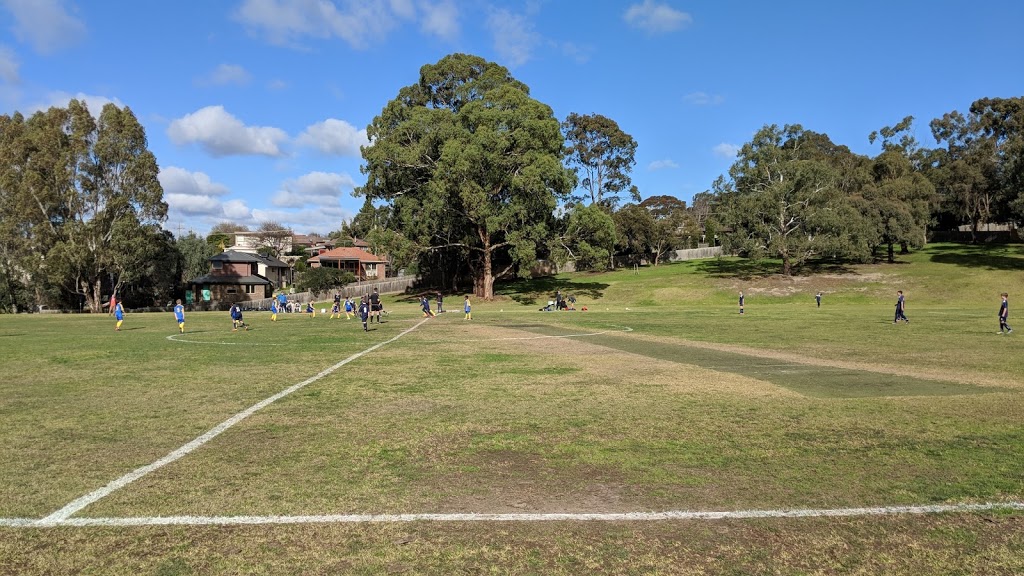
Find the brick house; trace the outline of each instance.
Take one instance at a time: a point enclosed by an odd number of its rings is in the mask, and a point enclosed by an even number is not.
[[[359,280],[382,279],[386,278],[386,261],[379,257],[363,249],[354,247],[340,247],[325,251],[307,260],[307,264],[312,268],[325,267],[350,272]]]
[[[231,303],[258,300],[271,297],[275,289],[287,287],[292,283],[292,271],[289,265],[277,259],[240,251],[228,250],[210,258],[210,270],[208,274],[191,281],[196,302],[204,301],[203,295],[208,293],[210,301]]]

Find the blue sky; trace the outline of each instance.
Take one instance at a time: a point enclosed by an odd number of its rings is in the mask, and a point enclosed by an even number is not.
[[[361,182],[359,145],[365,143],[365,127],[401,87],[417,82],[419,68],[454,52],[472,53],[504,65],[562,120],[571,112],[612,117],[639,144],[632,178],[644,197],[668,193],[688,201],[729,168],[735,150],[764,124],[799,123],[861,153],[874,154],[866,135],[907,115],[916,116],[916,135],[925,146],[934,144],[926,123],[947,111],[966,110],[975,98],[1023,96],[1024,3],[1015,1],[715,1],[637,0],[599,2],[539,0],[517,2],[445,0],[180,0],[172,3],[119,0],[0,0],[0,113],[31,112],[82,97],[96,114],[105,101],[129,106],[146,128],[151,150],[156,154],[170,211],[167,229],[205,232],[218,221],[229,220],[253,226],[264,220],[278,221],[300,232],[329,233],[357,211],[363,202],[350,194]]]

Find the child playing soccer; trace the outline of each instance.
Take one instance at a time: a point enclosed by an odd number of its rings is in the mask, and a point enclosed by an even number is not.
[[[344,307],[346,315],[347,320],[352,318],[354,314],[354,308],[353,303],[351,297],[346,297],[345,300]]]
[[[1005,292],[1000,295],[1002,299],[999,313],[1000,335],[1004,334],[1004,329],[1006,334],[1010,334],[1014,330],[1007,324],[1008,314],[1008,293]]]
[[[425,296],[423,296],[420,303],[422,308],[424,317],[433,317],[435,316],[431,309],[429,299]]]
[[[124,312],[122,302],[118,300],[114,308],[114,313],[116,321],[115,331],[120,331],[124,318]]]
[[[468,294],[464,300],[464,309],[465,315],[464,320],[472,320],[471,313],[471,305]]]
[[[175,318],[179,328],[180,333],[184,333],[185,318],[184,317],[184,307],[180,299],[176,299],[176,304],[174,308],[174,312]]]
[[[315,316],[315,308],[313,303],[309,302],[307,305],[306,309],[306,313],[308,314],[310,318],[314,318]]]
[[[247,332],[250,326],[244,323],[242,311],[239,305],[236,303],[231,306],[230,313],[233,324],[233,331],[237,331],[240,326]]]
[[[276,323],[278,311],[277,299],[271,299],[271,305],[270,309],[271,313],[271,321]]]
[[[364,331],[368,331],[368,320],[370,313],[370,305],[368,301],[367,297],[363,296],[361,300],[358,310],[359,316],[361,320],[363,325]]]
[[[340,305],[340,300],[336,300],[333,305],[331,311],[330,319],[335,319],[336,316],[339,320],[341,316]]]

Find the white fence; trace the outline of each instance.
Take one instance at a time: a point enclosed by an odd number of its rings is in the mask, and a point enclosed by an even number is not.
[[[677,250],[669,254],[669,261],[677,261],[698,259],[713,258],[721,256],[723,254],[721,245],[712,247],[705,247],[693,249]]]

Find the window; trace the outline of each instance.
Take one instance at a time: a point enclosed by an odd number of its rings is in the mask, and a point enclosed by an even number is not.
[[[223,267],[223,262],[218,260],[214,261],[213,262],[213,269],[216,270],[221,270]]]
[[[246,292],[246,294],[255,294],[257,290],[256,289],[256,285],[247,285],[245,286]]]
[[[226,293],[229,294],[235,294],[236,292],[236,288],[232,287],[228,287],[226,290]]]
[[[365,266],[365,273],[367,277],[377,277],[377,267],[376,263],[366,263]]]

